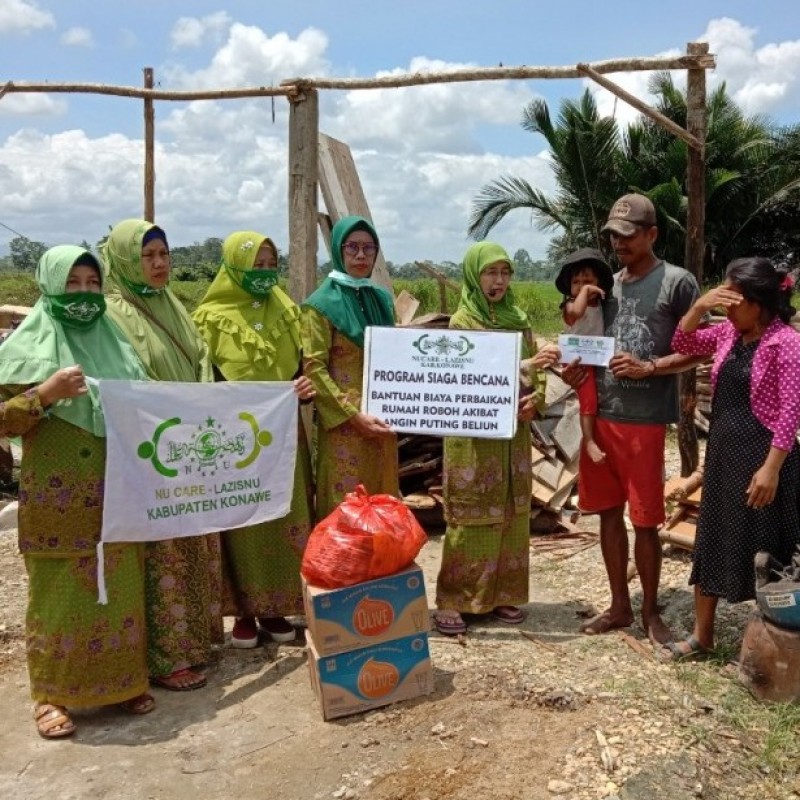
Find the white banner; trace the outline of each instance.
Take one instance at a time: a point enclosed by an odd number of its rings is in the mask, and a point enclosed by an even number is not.
[[[282,517],[290,511],[297,443],[298,401],[291,382],[223,382],[213,384],[100,380],[99,385],[107,432],[107,451],[102,536],[104,542],[155,541],[232,529]]]
[[[496,332],[450,329],[367,327],[365,339],[365,367],[363,375],[362,411],[380,418],[396,432],[479,438],[512,439],[516,431],[519,391],[519,370],[522,336],[517,332]]]

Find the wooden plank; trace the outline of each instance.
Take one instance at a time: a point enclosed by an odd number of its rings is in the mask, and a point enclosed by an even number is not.
[[[567,462],[571,462],[579,456],[582,437],[579,412],[576,404],[563,415],[550,435],[555,446]]]
[[[672,529],[668,530],[662,529],[659,533],[660,540],[693,551],[697,526],[684,520],[677,523]]]
[[[546,448],[554,447],[554,443],[551,438],[550,434],[556,427],[558,420],[554,418],[547,418],[549,419],[533,420],[530,424],[534,435]]]
[[[289,266],[288,289],[292,299],[298,304],[316,289],[317,281],[316,273],[318,241],[317,230],[318,130],[319,112],[317,91],[310,90],[290,101],[289,127],[288,194]]]
[[[555,490],[559,488],[559,481],[564,470],[565,466],[563,462],[556,458],[546,458],[537,464],[532,469],[534,480],[538,482],[543,483]]]
[[[546,407],[553,405],[575,391],[566,383],[565,383],[553,369],[547,369],[547,374],[545,398],[545,403]]]
[[[546,458],[547,458],[547,454],[539,450],[535,447],[531,447],[531,461],[532,465],[536,465]]]
[[[678,491],[684,486],[686,479],[679,476],[673,476],[665,482],[664,491],[665,500],[674,500]],[[685,497],[680,497],[679,503],[686,505],[697,507],[700,503],[702,495],[702,486]]]
[[[567,406],[566,398],[564,398],[559,401],[546,407],[544,413],[544,418],[560,418],[566,412]]]
[[[551,496],[546,506],[548,508],[555,510],[560,511],[563,506],[570,496],[576,477],[573,477],[570,481]]]
[[[404,288],[395,299],[394,306],[398,324],[402,326],[411,324],[412,321],[420,305],[420,301],[407,291]]]
[[[329,215],[334,224],[343,217],[350,215],[358,215],[372,221],[373,219],[367,203],[350,149],[346,144],[320,132],[319,137],[319,172],[320,186],[324,202]],[[371,277],[374,282],[392,291],[392,283],[381,247]]]

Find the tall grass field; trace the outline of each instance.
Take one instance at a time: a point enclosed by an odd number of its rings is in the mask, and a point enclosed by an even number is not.
[[[559,307],[561,298],[553,284],[538,282],[522,282],[512,284],[516,302],[528,315],[535,336],[551,337],[563,329]],[[40,294],[33,275],[25,273],[0,273],[0,304],[32,306]],[[414,280],[394,280],[393,285],[396,296],[404,289],[421,302],[416,316],[441,311],[439,289],[436,280],[423,278]],[[208,287],[208,281],[173,281],[169,286],[189,311],[193,311],[201,300]],[[446,313],[452,314],[457,308],[459,293],[448,288],[446,292]]]

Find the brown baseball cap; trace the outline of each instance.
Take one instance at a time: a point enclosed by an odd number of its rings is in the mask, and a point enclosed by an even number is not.
[[[657,224],[655,208],[652,202],[642,194],[625,194],[616,201],[609,214],[608,219],[601,232],[611,231],[622,236],[633,236],[637,231],[637,227],[651,227]]]

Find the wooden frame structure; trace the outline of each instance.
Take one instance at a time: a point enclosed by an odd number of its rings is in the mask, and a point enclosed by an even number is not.
[[[295,78],[284,81],[278,86],[195,91],[167,91],[153,88],[153,69],[144,68],[144,88],[85,83],[17,83],[10,80],[0,87],[0,99],[11,93],[84,93],[136,98],[144,100],[145,140],[144,190],[144,218],[155,219],[154,101],[186,101],[285,96],[290,103],[289,126],[288,180],[289,292],[296,301],[305,298],[316,286],[316,256],[318,248],[318,223],[317,192],[318,182],[319,90],[366,90],[417,86],[444,83],[498,80],[590,78],[688,144],[687,185],[688,208],[684,266],[701,282],[704,246],[706,94],[706,70],[715,68],[715,60],[706,43],[688,43],[685,55],[672,58],[626,58],[558,67],[521,66],[465,69],[445,72],[408,73],[376,78]],[[687,70],[687,129],[683,129],[606,77],[611,72]],[[697,443],[694,428],[694,372],[684,375],[681,385],[681,419],[679,439],[683,474],[689,475],[697,467]]]

